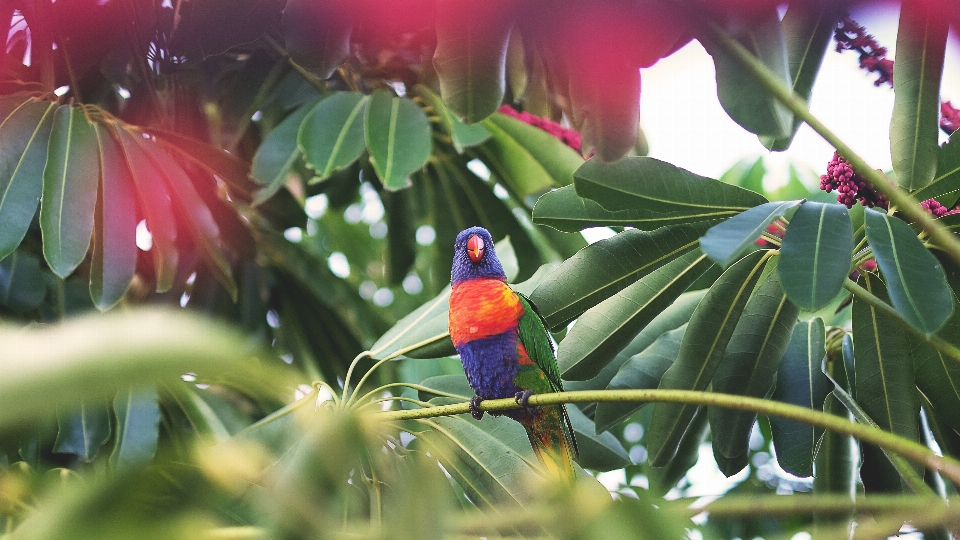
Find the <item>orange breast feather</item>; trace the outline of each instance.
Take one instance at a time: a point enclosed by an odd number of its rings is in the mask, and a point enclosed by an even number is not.
[[[475,279],[455,284],[452,290],[450,301],[449,329],[454,346],[458,346],[469,341],[503,333],[510,330],[515,330],[523,310],[518,297],[504,282],[493,279]]]

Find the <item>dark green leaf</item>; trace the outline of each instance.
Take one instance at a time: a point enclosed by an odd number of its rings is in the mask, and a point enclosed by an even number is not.
[[[120,301],[133,279],[136,269],[137,249],[135,236],[137,223],[133,182],[121,148],[108,129],[95,126],[98,143],[101,173],[99,183],[99,195],[97,200],[89,282],[91,297],[99,310],[105,311]]]
[[[951,428],[955,430],[960,429],[960,364],[955,359],[947,357],[939,350],[920,338],[908,332],[906,338],[912,362],[915,379],[918,388],[934,407],[937,415]],[[960,337],[960,311],[955,311],[953,315],[938,333],[944,336],[951,336],[954,340]]]
[[[676,225],[647,232],[633,229],[624,231],[611,238],[602,240],[586,247],[564,262],[531,296],[549,326],[555,330],[567,325],[587,309],[595,305],[672,260],[697,247],[699,236],[707,226]]]
[[[0,260],[12,253],[23,239],[35,214],[43,188],[43,169],[47,154],[48,141],[56,108],[54,103],[29,101],[21,104],[0,122],[0,140],[4,141],[0,148]]]
[[[366,111],[364,134],[372,165],[387,190],[399,190],[409,185],[408,176],[425,165],[432,152],[432,134],[429,121],[421,108],[411,100],[403,97],[392,96],[384,90],[378,90],[373,93]]]
[[[782,262],[778,268],[785,292],[793,303],[808,311],[815,311],[827,305],[839,293],[850,270],[852,253],[854,246],[853,231],[847,210],[843,205],[806,202],[793,215],[783,241],[781,249]]]
[[[766,279],[759,283],[746,305],[712,380],[713,391],[762,398],[767,396],[773,389],[776,375],[799,315],[799,308],[787,299],[775,269],[778,259],[767,262]],[[757,417],[756,413],[710,406],[709,413],[714,452],[722,472],[729,477],[747,466],[750,433]]]
[[[645,157],[627,157],[614,163],[604,164],[594,160],[587,161],[575,172],[575,184],[578,195],[595,200],[608,210],[622,210],[640,208],[661,214],[662,218],[679,215],[701,219],[718,219],[727,217],[767,202],[760,194],[694,174],[665,162]]]
[[[297,136],[298,144],[308,165],[313,168],[318,178],[322,180],[327,178],[334,172],[351,164],[363,153],[365,147],[364,134],[364,113],[369,100],[363,94],[356,92],[339,92],[321,101],[309,111],[300,126]]]
[[[101,445],[109,439],[111,433],[109,413],[102,403],[92,400],[81,399],[79,406],[58,408],[57,417],[59,428],[58,435],[52,451],[59,453],[73,454],[87,462],[92,461],[98,452]]]
[[[192,59],[201,59],[222,54],[239,45],[252,42],[261,36],[273,22],[277,20],[283,7],[283,3],[276,0],[197,0],[178,9],[177,18],[177,31],[173,33],[170,46],[174,55],[186,55]]]
[[[831,389],[830,383],[821,370],[825,352],[825,330],[821,319],[815,318],[798,323],[795,327],[777,373],[776,386],[773,398],[778,401],[808,408],[812,410],[822,410],[824,402]],[[813,460],[823,429],[799,422],[771,416],[770,421],[778,463],[786,471],[800,477],[813,476]]]
[[[204,141],[172,131],[150,127],[149,132],[165,150],[179,158],[186,158],[180,163],[192,163],[224,181],[229,190],[229,197],[249,202],[258,185],[250,179],[250,164],[245,160],[218,147]]]
[[[466,401],[476,394],[470,386],[464,374],[460,374],[435,376],[423,380],[420,385],[427,388],[441,392],[462,396]],[[418,398],[422,400],[427,401],[436,397],[441,397],[440,394],[430,392],[426,390],[418,390]]]
[[[282,15],[282,21],[286,50],[293,61],[315,74],[321,79],[327,79],[346,59],[350,51],[350,39],[353,23],[346,11],[347,3],[339,0],[287,0]]]
[[[32,254],[21,251],[16,251],[0,261],[0,302],[15,312],[21,314],[35,309],[40,306],[46,296],[47,290],[45,281],[41,272],[39,259]]]
[[[706,254],[723,267],[727,266],[732,262],[749,246],[753,244],[773,221],[782,216],[788,210],[802,203],[802,201],[788,201],[782,202],[776,201],[759,205],[735,216],[720,224],[713,226],[701,239],[701,247]]]
[[[940,92],[940,83],[943,69],[949,21],[940,11],[920,0],[908,0],[903,3],[900,14],[893,79],[895,98],[890,130],[891,152],[896,181],[906,190],[915,190],[925,187],[932,182],[936,173]]]
[[[659,388],[670,389],[704,390],[710,382],[727,346],[746,303],[758,280],[769,253],[758,251],[743,258],[725,271],[700,302],[691,317],[676,360],[663,376]],[[695,405],[671,403],[655,403],[647,438],[651,466],[663,466],[670,462],[677,450],[681,438],[697,409]]]
[[[929,335],[938,330],[953,313],[954,303],[943,267],[918,239],[910,227],[903,221],[868,208],[865,212],[867,238],[886,281],[892,304],[911,326]]]
[[[427,86],[420,84],[415,87],[416,94],[423,98],[437,116],[441,124],[450,136],[455,149],[462,154],[465,149],[482,143],[490,138],[491,134],[483,124],[465,124],[447,108],[440,96],[436,94]]]
[[[432,62],[439,78],[441,94],[449,109],[468,123],[478,122],[496,111],[503,99],[505,91],[505,73],[506,53],[510,35],[514,22],[513,4],[508,0],[493,0],[482,2],[463,3],[457,0],[443,0],[437,3],[436,22],[437,45]]]
[[[566,405],[568,413],[576,437],[579,454],[578,462],[582,467],[602,471],[609,471],[622,468],[631,464],[628,454],[618,439],[610,433],[602,432],[598,434],[593,421],[586,416],[576,405]]]
[[[97,156],[97,140],[93,125],[87,121],[85,114],[79,109],[64,105],[55,111],[43,175],[44,179],[40,219],[40,224],[43,235],[43,254],[52,271],[61,278],[65,278],[78,266],[85,256],[89,247],[94,223],[94,217],[100,168]]]
[[[156,389],[152,385],[120,391],[112,403],[117,420],[116,442],[109,463],[118,471],[144,468],[152,459],[156,451],[159,435],[160,411]]]
[[[853,437],[828,430],[822,436],[815,459],[814,493],[836,493],[851,497],[855,496],[857,485],[857,443]],[[851,415],[839,400],[833,394],[828,394],[823,405],[824,412],[836,415],[848,420],[852,420]],[[826,518],[822,516],[817,516],[819,522],[834,518]]]
[[[952,137],[938,149],[936,175],[930,184],[914,194],[915,200],[922,201],[951,194],[955,197],[960,188],[960,137]]]
[[[558,347],[558,362],[563,378],[573,380],[586,380],[595,376],[633,339],[642,328],[667,307],[689,286],[712,265],[702,252],[694,250],[664,265],[583,314]]]
[[[608,163],[617,161],[631,151],[644,149],[645,140],[640,138],[639,121],[641,73],[633,59],[627,58],[622,45],[609,43],[609,36],[596,35],[589,38],[596,43],[608,42],[606,46],[599,45],[590,52],[603,58],[603,60],[584,59],[585,47],[580,50],[580,58],[569,61],[578,72],[569,78],[569,96],[573,122],[581,133],[582,151],[585,155],[595,154],[597,160]]]
[[[318,101],[313,100],[298,108],[289,115],[267,135],[257,150],[253,160],[251,175],[254,180],[265,187],[256,194],[255,203],[259,204],[269,198],[282,187],[293,165],[301,155],[297,142],[297,137],[302,123],[305,118],[315,107]]]
[[[700,455],[700,448],[709,432],[708,414],[705,407],[698,407],[695,411],[694,416],[682,438],[675,456],[664,467],[648,467],[647,470],[651,491],[659,496],[663,496],[679,483],[686,475],[690,468],[698,462]]]
[[[844,388],[849,392],[851,396],[856,397],[856,377],[853,342],[852,334],[845,333],[843,337],[841,346],[842,358],[842,365],[840,366],[844,373]]]

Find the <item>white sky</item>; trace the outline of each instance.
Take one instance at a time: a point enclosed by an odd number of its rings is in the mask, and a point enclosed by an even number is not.
[[[642,71],[641,123],[650,145],[650,155],[705,176],[717,178],[741,159],[754,160],[763,154],[768,172],[768,182],[775,185],[786,181],[788,163],[805,164],[820,176],[835,150],[806,125],[801,127],[792,145],[786,152],[770,153],[759,142],[756,136],[744,130],[728,117],[717,100],[714,65],[711,58],[695,40],[673,55]],[[811,98],[812,112],[874,167],[888,170],[891,166],[888,134],[894,94],[890,85],[873,86],[876,76],[858,68],[858,55],[855,51],[835,52],[835,41],[831,40]],[[852,10],[851,16],[888,49],[887,58],[894,59],[899,8],[896,2]],[[944,99],[960,105],[960,43],[951,32],[941,93]]]

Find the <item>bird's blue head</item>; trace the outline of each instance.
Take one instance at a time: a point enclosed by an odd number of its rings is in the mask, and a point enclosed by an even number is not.
[[[452,270],[452,280],[454,284],[464,281],[480,278],[507,280],[504,271],[496,255],[492,238],[489,232],[481,227],[471,227],[459,233],[455,243]]]

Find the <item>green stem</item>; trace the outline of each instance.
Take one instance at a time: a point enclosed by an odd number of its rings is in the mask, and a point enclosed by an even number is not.
[[[343,408],[348,408],[357,401],[356,397],[359,390],[373,372],[385,363],[394,359],[408,352],[425,346],[449,335],[448,332],[413,344],[393,352],[380,360],[365,373],[358,382],[352,393],[349,393],[349,398],[346,397],[349,389],[348,385],[350,374],[356,362],[356,360],[351,365],[344,384],[344,391]],[[432,307],[423,314],[432,311]],[[414,327],[413,323],[408,329]],[[368,356],[372,353],[366,352]]]
[[[792,113],[805,122],[836,149],[851,165],[854,170],[872,183],[875,189],[883,194],[906,216],[918,224],[931,235],[932,240],[953,258],[960,265],[960,239],[923,209],[919,205],[910,195],[891,183],[882,172],[873,168],[819,120],[810,113],[807,102],[786,85],[758,59],[739,43],[728,35],[716,24],[701,19],[701,26],[718,45],[734,58],[763,85],[770,94],[786,106]]]
[[[801,422],[851,436],[902,456],[929,469],[939,471],[953,482],[960,483],[960,462],[950,457],[939,456],[923,445],[877,428],[853,422],[841,417],[802,407],[764,399],[736,395],[697,391],[648,389],[644,390],[599,390],[538,394],[530,396],[529,405],[601,402],[671,402],[724,407],[780,417]],[[469,413],[469,402],[423,409],[378,412],[378,417],[384,420],[397,420],[420,419]],[[479,407],[485,411],[499,411],[515,409],[520,407],[514,398],[484,400]]]
[[[383,385],[367,393],[362,398],[361,396],[360,401],[366,401],[373,396],[373,394],[383,391],[390,388],[402,387],[420,391],[425,391],[437,396],[446,397],[457,399],[469,399],[469,397],[445,392],[434,389],[419,384],[400,382]]]
[[[784,497],[727,496],[705,505],[692,504],[684,509],[684,513],[690,516],[706,511],[713,517],[730,517],[760,515],[769,516],[773,515],[786,516],[801,514],[845,514],[852,511],[862,514],[879,514],[893,511],[911,513],[936,508],[951,508],[957,513],[956,505],[960,501],[954,500],[950,505],[939,497],[908,495],[887,495],[879,494],[852,499],[848,495],[834,494],[815,494]],[[676,501],[680,504],[692,501]]]

